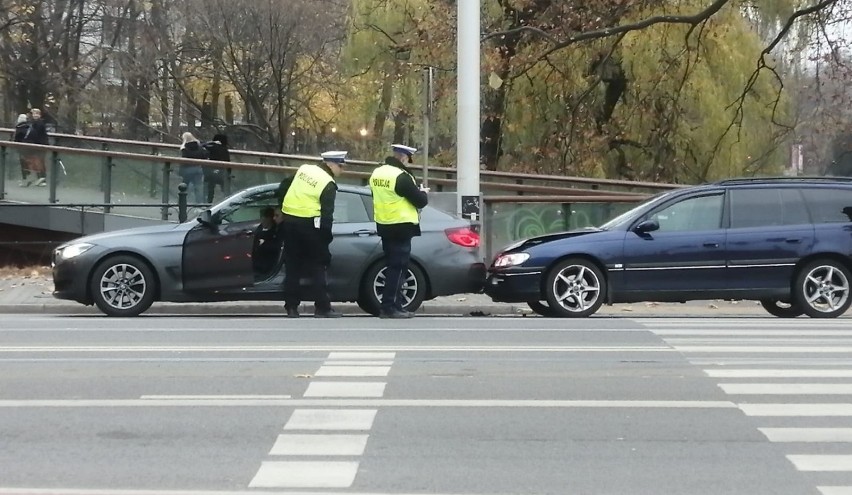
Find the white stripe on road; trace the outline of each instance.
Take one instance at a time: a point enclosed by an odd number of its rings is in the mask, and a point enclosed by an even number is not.
[[[280,434],[269,453],[271,455],[316,456],[358,456],[363,454],[369,435],[362,434]]]
[[[852,416],[852,404],[848,403],[826,403],[810,404],[788,403],[768,403],[764,404],[739,404],[739,408],[748,416],[763,417],[831,417]]]
[[[390,366],[330,366],[327,361],[314,375],[316,377],[383,377],[387,376],[390,370]]]
[[[322,409],[296,409],[283,429],[286,430],[370,430],[378,410],[344,410]]]
[[[829,472],[852,471],[852,455],[787,455],[787,457],[799,471],[820,472]]]
[[[852,486],[820,486],[816,488],[818,489],[822,495],[852,495]]]
[[[727,336],[733,336],[780,337],[788,336],[817,337],[837,337],[852,336],[852,330],[762,330],[719,328],[721,329],[683,329],[681,330],[655,329],[651,332],[661,337],[684,336],[714,336],[718,337]]]
[[[704,371],[709,377],[722,378],[848,378],[852,377],[852,369],[705,369]]]
[[[393,360],[396,356],[395,352],[342,352],[338,351],[329,353],[328,360],[344,359],[351,360]]]
[[[393,361],[370,361],[348,360],[326,360],[324,365],[335,366],[389,366],[393,365]]]
[[[264,461],[249,485],[250,488],[348,488],[354,482],[359,463],[355,461]]]
[[[30,488],[0,487],[0,495],[256,495],[260,494],[265,495],[424,495],[421,493],[414,493],[404,492],[396,493],[384,492],[380,493],[376,492],[326,491],[295,491],[291,490],[281,491],[265,490],[261,492],[254,490],[244,490],[240,491],[228,490],[183,490],[165,489],[161,490],[151,489],[98,489],[86,488],[82,489],[64,488]],[[430,495],[453,495],[451,494],[431,493]]]
[[[842,344],[848,346],[852,343],[852,333],[847,337],[736,337],[723,335],[716,337],[669,337],[665,338],[666,343],[674,346],[693,345],[768,345],[817,345],[822,346]]]
[[[383,396],[386,384],[382,382],[311,382],[304,393],[304,397],[309,398],[313,398],[328,397],[332,398],[363,397],[378,398]]]
[[[771,442],[823,442],[827,443],[834,442],[852,442],[852,428],[758,428]]]
[[[663,400],[461,400],[369,399],[315,399],[187,400],[89,399],[35,399],[31,400],[0,400],[0,408],[90,408],[123,407],[389,407],[412,408],[550,408],[631,408],[692,409],[737,409],[738,405],[729,401],[685,401]]]
[[[852,346],[745,346],[730,346],[721,345],[717,346],[675,346],[678,351],[686,353],[719,353],[723,352],[732,353],[839,353],[852,353]]]
[[[304,346],[292,345],[264,346],[260,345],[228,346],[143,346],[0,346],[0,353],[55,353],[166,352],[170,353],[179,352],[219,353],[230,352],[320,352],[335,348],[346,349],[358,348],[367,349],[391,349],[395,351],[422,352],[544,352],[551,353],[574,352],[676,352],[671,347],[665,346],[472,346],[408,345],[371,347],[347,346]]]
[[[838,383],[836,384],[828,383],[722,383],[718,385],[725,393],[735,395],[749,394],[754,395],[843,395],[852,394],[852,384]]]
[[[292,395],[142,395],[139,399],[148,400],[242,400],[265,399],[274,399],[278,400],[285,399],[290,399]]]

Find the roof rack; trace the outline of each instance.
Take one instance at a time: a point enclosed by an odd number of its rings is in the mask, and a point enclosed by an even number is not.
[[[765,177],[751,177],[727,179],[721,180],[713,183],[719,185],[746,183],[773,182],[817,182],[821,181],[832,182],[852,182],[852,177],[838,176],[769,176]]]

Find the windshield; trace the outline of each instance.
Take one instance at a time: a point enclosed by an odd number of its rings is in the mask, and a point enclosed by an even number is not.
[[[611,230],[619,227],[620,226],[633,220],[639,212],[647,209],[649,205],[656,203],[667,197],[676,191],[666,191],[668,192],[659,193],[651,197],[637,206],[601,225],[599,229],[606,230]]]

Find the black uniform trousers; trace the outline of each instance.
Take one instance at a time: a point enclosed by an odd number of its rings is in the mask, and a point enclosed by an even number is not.
[[[411,252],[411,237],[407,236],[399,237],[384,236],[382,240],[382,246],[385,258],[385,283],[382,295],[380,308],[384,313],[401,310],[405,302],[401,290],[405,281]]]
[[[327,285],[326,271],[331,258],[329,249],[330,237],[312,225],[312,218],[310,222],[302,221],[284,221],[281,226],[284,236],[285,268],[284,295],[286,309],[297,309],[303,298],[303,292],[300,284],[301,278],[310,278],[312,293],[303,299],[313,300],[317,312],[328,312],[331,308]]]

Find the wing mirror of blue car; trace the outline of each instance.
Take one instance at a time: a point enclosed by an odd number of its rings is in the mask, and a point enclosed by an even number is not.
[[[642,234],[654,231],[659,230],[660,226],[658,222],[652,219],[648,219],[641,222],[635,226],[633,230],[638,234]]]

